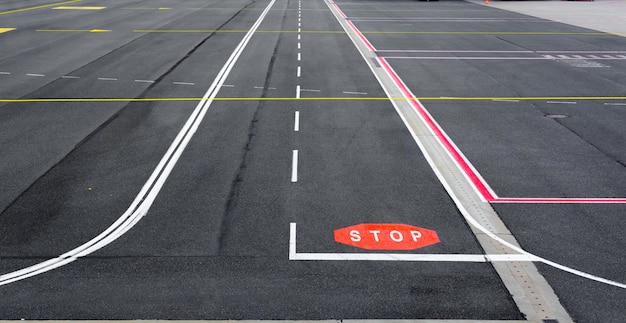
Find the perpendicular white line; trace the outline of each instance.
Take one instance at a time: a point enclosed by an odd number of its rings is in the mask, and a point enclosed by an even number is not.
[[[42,273],[64,265],[98,250],[114,241],[134,226],[148,211],[183,152],[185,148],[198,128],[214,98],[254,33],[267,15],[276,0],[272,0],[235,49],[181,130],[176,137],[159,163],[127,210],[110,226],[103,232],[86,243],[67,252],[57,257],[23,269],[0,275],[0,286]]]
[[[542,259],[533,255],[523,254],[422,254],[415,254],[405,253],[401,254],[395,253],[297,253],[297,237],[296,233],[297,227],[296,223],[290,223],[289,256],[289,260],[310,261],[393,261],[416,262],[496,262],[509,261],[513,262],[528,261],[539,261]]]
[[[301,77],[301,66],[298,66],[297,69],[297,77]]]
[[[297,132],[299,131],[300,125],[300,113],[299,111],[295,111],[294,122],[294,131]]]
[[[298,180],[298,150],[293,150],[292,153],[292,168],[291,181],[292,183],[296,183]]]
[[[301,94],[301,90],[300,85],[297,85],[296,88],[296,98],[298,98],[299,99]]]

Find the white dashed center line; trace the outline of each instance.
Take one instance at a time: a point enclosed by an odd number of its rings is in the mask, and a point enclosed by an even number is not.
[[[293,150],[292,159],[292,172],[291,181],[292,183],[296,183],[298,180],[298,150]]]
[[[295,111],[294,122],[294,131],[297,132],[299,131],[300,125],[300,113],[299,111]]]
[[[46,75],[40,74],[32,74],[28,73],[30,74],[26,74],[27,76],[38,77],[43,77]]]
[[[119,79],[115,78],[97,78],[98,80],[105,81],[116,81]]]
[[[173,82],[173,84],[180,85],[195,85],[195,83],[187,82]]]

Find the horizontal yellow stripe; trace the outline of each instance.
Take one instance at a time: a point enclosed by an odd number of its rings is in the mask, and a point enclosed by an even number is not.
[[[626,100],[626,96],[558,96],[553,97],[417,97],[411,99],[417,99],[423,101],[481,101],[508,100],[531,101],[552,101],[577,100],[581,101],[598,100]],[[48,103],[63,102],[67,103],[76,102],[151,102],[184,101],[200,101],[204,98],[184,97],[170,97],[166,98],[44,98],[22,99],[0,99],[0,103]],[[279,97],[274,98],[240,97],[225,97],[223,98],[215,98],[214,101],[374,101],[397,100],[409,100],[406,98],[368,97],[311,97],[307,98]]]
[[[159,30],[133,30],[133,32],[140,33],[246,33],[250,30],[173,30],[161,29]],[[301,30],[300,33],[317,33],[340,34],[344,34],[346,31],[332,30]],[[257,30],[256,33],[297,33],[297,30]]]
[[[4,12],[0,12],[0,15],[9,14],[27,11],[45,8],[67,4],[79,2],[82,0],[72,0],[70,1],[60,2],[51,4],[25,8],[8,11]]]

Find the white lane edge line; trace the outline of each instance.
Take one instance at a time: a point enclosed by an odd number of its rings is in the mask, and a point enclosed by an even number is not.
[[[174,140],[161,160],[128,209],[110,226],[103,232],[86,243],[71,250],[55,258],[15,271],[0,276],[0,286],[4,285],[46,272],[69,263],[79,258],[90,254],[100,249],[114,241],[134,226],[148,211],[182,153],[196,131],[211,103],[241,54],[247,45],[250,39],[266,16],[276,1],[272,0],[235,49],[205,94],[203,98],[198,104],[185,124]]]

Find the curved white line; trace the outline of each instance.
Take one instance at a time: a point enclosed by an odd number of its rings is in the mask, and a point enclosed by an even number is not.
[[[253,35],[275,2],[272,0],[261,14],[255,23],[249,30],[233,52],[212,83],[163,157],[128,209],[111,226],[94,238],[80,246],[57,257],[29,267],[5,274],[0,276],[0,286],[14,282],[46,272],[65,265],[90,254],[102,248],[116,240],[128,231],[146,215],[172,170],[198,128],[210,106],[230,72]]]

